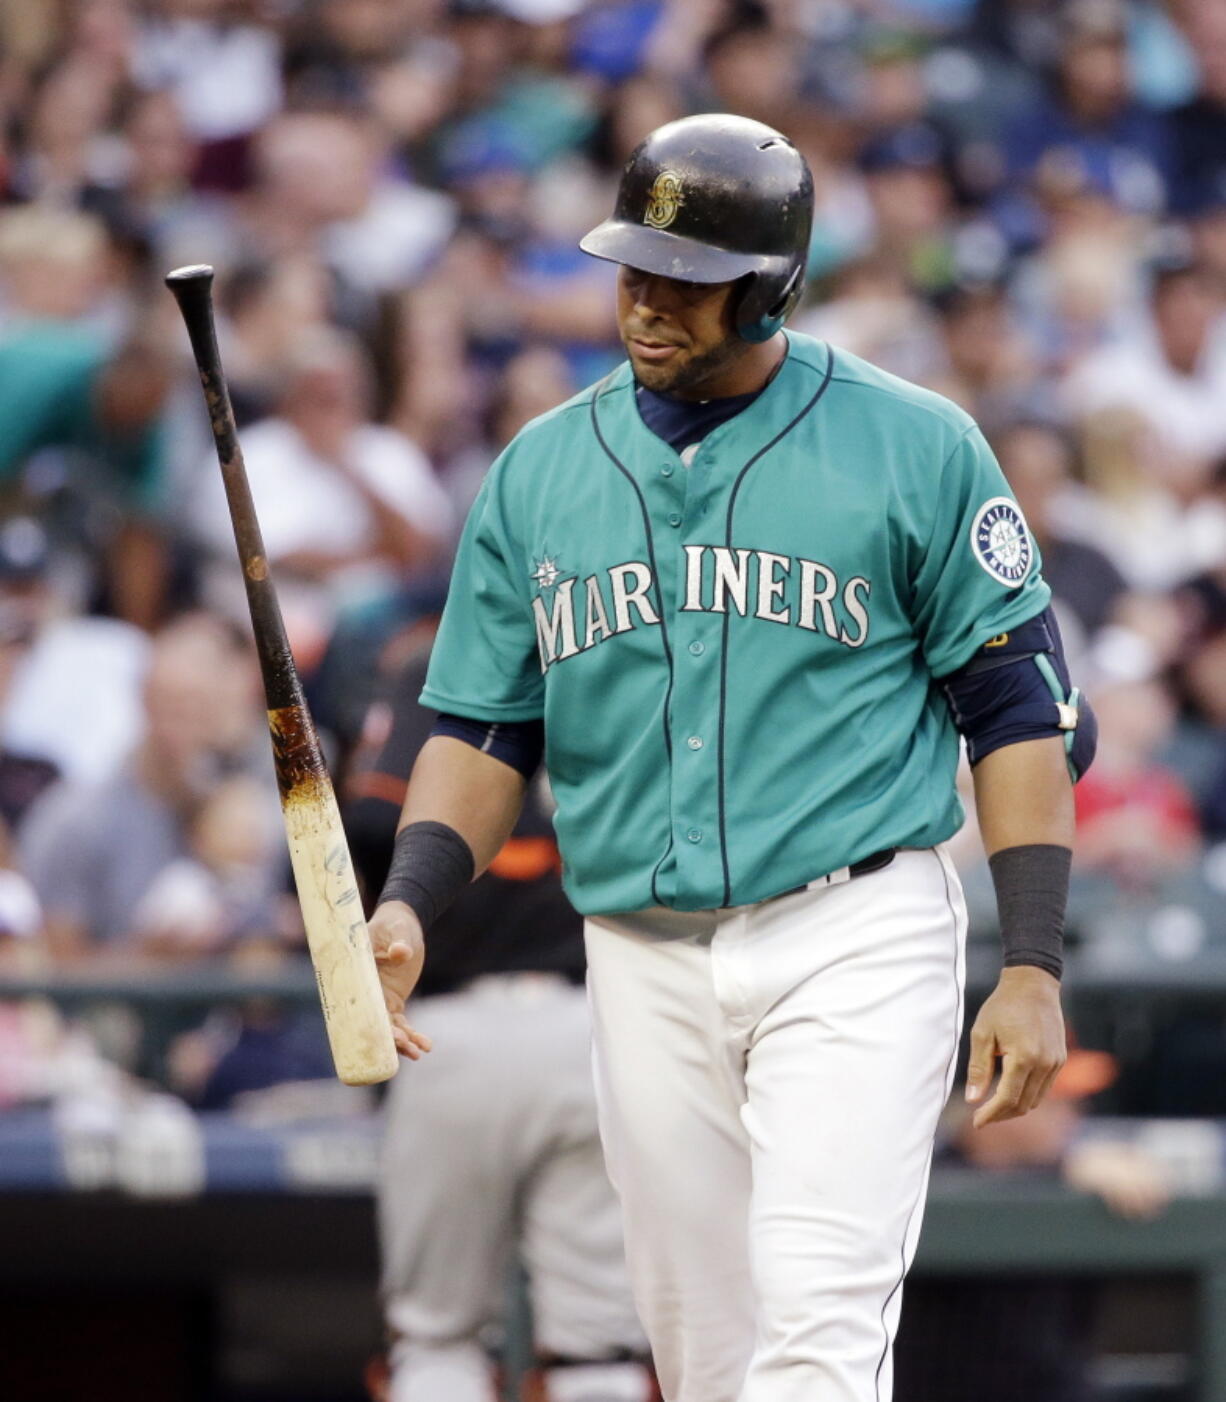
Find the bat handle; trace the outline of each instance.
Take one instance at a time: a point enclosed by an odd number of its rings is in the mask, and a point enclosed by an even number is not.
[[[187,331],[204,392],[218,454],[223,464],[236,459],[240,451],[226,382],[221,370],[221,359],[216,337],[212,290],[215,274],[212,266],[205,264],[183,266],[170,272],[163,280],[177,301]]]

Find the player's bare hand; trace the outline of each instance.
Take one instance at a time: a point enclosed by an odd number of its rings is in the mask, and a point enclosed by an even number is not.
[[[1066,1042],[1058,980],[1038,967],[1020,966],[1003,969],[998,986],[983,1006],[972,1028],[966,1092],[967,1103],[980,1106],[973,1118],[974,1128],[1024,1115],[1041,1101],[1066,1060]],[[1001,1075],[994,1094],[985,1101],[999,1058]]]
[[[415,1061],[431,1049],[430,1038],[412,1027],[405,1014],[405,1003],[418,982],[425,959],[424,935],[417,917],[409,906],[399,901],[388,901],[378,907],[369,924],[372,947],[396,1046],[401,1055]]]

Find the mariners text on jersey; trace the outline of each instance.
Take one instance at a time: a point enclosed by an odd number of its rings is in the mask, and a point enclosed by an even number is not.
[[[959,739],[935,679],[955,671],[987,640],[1038,614],[1049,601],[1036,547],[990,450],[972,421],[955,405],[800,334],[788,332],[788,357],[750,407],[710,431],[687,463],[643,424],[627,365],[521,431],[492,469],[467,523],[423,699],[428,706],[490,722],[543,718],[568,893],[583,913],[626,911],[661,904],[684,910],[747,904],[797,886],[887,846],[928,847],[951,836],[963,820],[953,783]]]
[[[842,584],[833,570],[820,562],[783,556],[767,551],[686,543],[684,612],[724,612],[729,610],[767,622],[796,625],[854,649],[866,641],[869,629],[868,601],[872,582],[857,574]],[[531,601],[543,671],[639,624],[660,625],[651,600],[657,589],[649,564],[641,561],[619,563],[596,575],[562,577],[547,554],[548,568],[532,571],[543,592]]]

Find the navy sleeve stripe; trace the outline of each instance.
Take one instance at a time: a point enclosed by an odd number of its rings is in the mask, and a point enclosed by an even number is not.
[[[444,735],[461,741],[517,770],[527,779],[531,779],[539,766],[544,753],[544,725],[542,720],[515,722],[489,722],[476,720],[449,713],[441,713],[431,731],[431,735]]]

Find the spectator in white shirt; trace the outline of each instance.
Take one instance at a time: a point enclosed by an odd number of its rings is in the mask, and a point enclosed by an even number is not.
[[[244,456],[268,558],[300,665],[309,666],[315,649],[322,646],[341,608],[397,591],[408,574],[434,565],[452,538],[452,509],[424,454],[399,431],[369,421],[373,381],[365,354],[357,339],[325,327],[305,336],[287,371],[277,414],[253,425],[242,433]],[[193,514],[202,542],[216,557],[212,591],[217,602],[243,614],[231,527],[215,461],[204,470]]]
[[[247,242],[270,257],[308,250],[320,256],[351,296],[370,304],[380,296],[416,283],[444,248],[456,222],[452,198],[410,182],[396,172],[386,136],[374,121],[350,111],[300,111],[281,114],[261,130],[252,152],[256,183],[245,212]]]
[[[1078,420],[1105,410],[1125,408],[1141,414],[1152,436],[1151,455],[1155,479],[1184,497],[1195,491],[1212,461],[1226,452],[1226,306],[1220,284],[1208,270],[1191,261],[1171,260],[1155,269],[1150,296],[1150,320],[1132,336],[1090,355],[1067,377],[1064,386],[1067,408]]]

